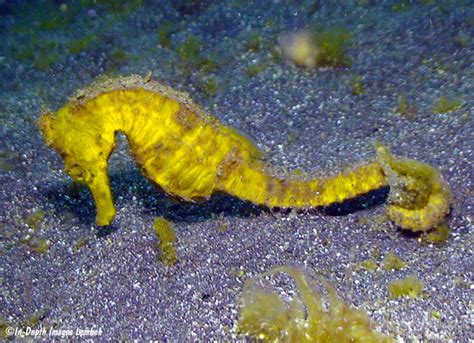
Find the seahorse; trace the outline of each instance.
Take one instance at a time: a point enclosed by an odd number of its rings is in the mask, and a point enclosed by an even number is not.
[[[451,199],[449,187],[434,168],[418,162],[395,157],[382,145],[377,146],[378,160],[364,164],[335,176],[322,178],[283,177],[272,172],[272,167],[265,161],[261,152],[245,135],[221,123],[202,109],[187,95],[159,82],[136,75],[101,80],[78,92],[62,107],[55,113],[45,112],[39,119],[38,124],[47,144],[57,150],[64,160],[65,171],[75,180],[88,186],[96,205],[96,224],[100,226],[109,225],[116,214],[109,182],[108,169],[108,160],[114,148],[116,132],[121,132],[126,136],[132,153],[143,174],[167,193],[189,201],[203,201],[216,192],[223,192],[258,205],[298,209],[326,206],[359,196],[385,186],[391,186],[388,214],[397,225],[416,231],[425,231],[441,223],[449,211]]]

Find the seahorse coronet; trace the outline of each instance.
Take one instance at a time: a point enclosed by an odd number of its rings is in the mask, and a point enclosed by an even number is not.
[[[379,161],[363,164],[334,176],[314,178],[275,175],[261,152],[246,135],[222,124],[196,104],[187,93],[177,91],[162,83],[136,75],[103,79],[75,93],[64,106],[55,112],[47,111],[39,119],[38,124],[47,144],[59,152],[64,161],[66,171],[75,180],[86,184],[92,193],[97,209],[96,224],[109,225],[116,214],[108,177],[108,160],[115,146],[115,134],[122,131],[127,139],[134,158],[145,176],[166,192],[188,201],[205,200],[216,192],[225,192],[238,198],[269,207],[302,208],[326,206],[358,196],[388,185],[399,191],[404,189],[396,185],[402,181],[409,189],[410,180],[392,176],[405,172],[403,162],[391,156],[388,150],[378,147]],[[427,215],[421,212],[440,208],[435,205],[441,201],[444,205],[451,203],[445,198],[450,189],[444,182],[437,193],[431,178],[413,181],[415,190],[425,189],[430,192],[420,208],[407,208],[401,204],[392,204],[389,209],[395,222],[410,229],[421,230],[436,226],[446,213],[441,216]]]

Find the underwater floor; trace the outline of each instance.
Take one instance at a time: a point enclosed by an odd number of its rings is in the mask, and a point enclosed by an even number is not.
[[[400,341],[473,342],[473,205],[474,9],[470,1],[344,1],[267,1],[151,1],[22,1],[0,0],[0,123],[0,340],[34,335],[27,328],[36,328],[40,338],[149,339],[174,342],[246,340],[237,327],[241,308],[239,300],[245,281],[278,266],[292,266],[312,278],[324,277],[346,303],[367,313],[375,330]],[[77,90],[104,76],[148,74],[178,90],[186,92],[211,115],[249,136],[281,174],[331,175],[375,158],[374,141],[388,145],[394,154],[424,162],[438,169],[452,189],[453,205],[447,220],[449,238],[433,244],[425,236],[402,231],[384,217],[387,194],[384,190],[332,208],[306,211],[270,210],[222,194],[202,203],[189,203],[164,195],[140,174],[124,137],[119,135],[117,147],[111,156],[109,169],[117,214],[112,226],[95,226],[95,207],[88,189],[73,182],[64,171],[61,156],[46,146],[35,122],[46,108],[57,110]],[[176,234],[177,263],[167,268],[162,262],[153,220],[161,216],[171,222]],[[388,291],[393,282],[414,274],[421,281],[422,293],[394,298]],[[403,269],[387,270],[382,260],[391,252],[407,263]],[[298,294],[289,282],[282,291],[290,299]],[[294,31],[310,35],[312,41],[294,41]]]

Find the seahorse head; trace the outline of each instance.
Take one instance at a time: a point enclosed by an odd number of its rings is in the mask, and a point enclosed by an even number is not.
[[[74,180],[87,185],[91,191],[97,206],[97,225],[106,225],[110,223],[115,214],[107,172],[107,160],[113,148],[115,135],[114,131],[107,132],[100,127],[91,127],[90,118],[74,108],[66,105],[55,113],[45,113],[38,119],[38,124],[47,144],[52,147],[60,154],[64,161],[64,169]]]

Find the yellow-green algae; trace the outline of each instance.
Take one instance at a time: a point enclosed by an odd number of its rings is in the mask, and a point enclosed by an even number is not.
[[[15,153],[7,151],[0,151],[0,170],[3,171],[10,171],[15,169],[15,166],[18,159],[18,157]],[[3,124],[3,119],[0,123]]]
[[[45,216],[45,212],[42,208],[38,208],[30,215],[26,218],[25,222],[29,227],[35,231],[36,231],[40,228],[39,227]]]
[[[218,92],[219,88],[219,84],[216,78],[211,76],[207,77],[204,77],[200,79],[199,86],[200,89],[207,97],[211,97],[215,96]]]
[[[166,219],[161,217],[156,217],[153,224],[155,233],[159,236],[160,242],[158,245],[160,252],[160,258],[163,263],[168,267],[174,265],[178,259],[176,251],[176,235],[174,230],[172,226]]]
[[[402,269],[406,267],[406,263],[399,257],[394,253],[392,252],[388,252],[384,257],[382,261],[383,268],[386,270],[397,270]]]
[[[395,110],[396,113],[404,117],[411,118],[415,117],[418,111],[418,110],[415,106],[410,104],[407,99],[405,95],[401,94],[399,94],[398,99],[398,104]]]
[[[470,35],[462,31],[460,31],[454,38],[453,36],[453,41],[455,44],[457,46],[461,48],[465,48],[469,47],[470,41],[471,43],[471,39]]]
[[[377,145],[378,161],[366,164],[331,177],[313,179],[294,176],[281,177],[272,173],[272,168],[263,159],[263,155],[251,141],[237,131],[220,123],[204,111],[185,94],[178,92],[163,84],[134,75],[102,80],[85,89],[81,90],[64,106],[55,113],[46,113],[41,116],[39,125],[47,143],[58,151],[64,160],[66,170],[73,179],[88,186],[96,203],[97,213],[96,221],[98,225],[109,225],[116,213],[112,198],[107,170],[109,157],[115,145],[115,134],[120,131],[127,137],[132,152],[143,173],[163,190],[188,201],[203,201],[216,192],[224,192],[244,200],[270,207],[305,208],[329,205],[353,198],[390,184],[392,204],[388,206],[388,215],[396,224],[413,231],[425,231],[442,223],[449,210],[450,202],[449,188],[444,182],[437,171],[425,164],[392,156],[386,147]]]
[[[88,237],[82,237],[77,240],[76,241],[73,246],[73,250],[74,252],[78,252],[80,250],[89,242],[90,238]]]
[[[169,48],[171,46],[171,42],[170,38],[172,34],[176,32],[178,28],[177,24],[171,21],[164,21],[160,26],[157,31],[158,41],[161,46],[165,48]]]
[[[356,267],[356,270],[366,270],[370,272],[373,272],[377,270],[378,266],[377,262],[373,259],[367,259],[358,263]]]
[[[50,246],[50,242],[45,238],[39,237],[38,233],[41,223],[45,217],[45,212],[42,208],[37,208],[23,221],[28,227],[30,229],[28,234],[20,240],[21,243],[26,245],[32,251],[38,254],[43,254],[47,252]]]
[[[351,60],[347,54],[347,49],[351,39],[351,35],[348,29],[341,27],[330,27],[332,28],[319,29],[315,29],[313,33],[313,38],[319,50],[318,54],[316,56],[316,65],[324,67],[346,67],[351,65]]]
[[[423,292],[424,286],[420,279],[414,274],[410,275],[403,279],[394,281],[389,284],[388,287],[389,296],[391,299],[395,299],[399,297],[403,297],[418,298],[422,296]]]
[[[264,61],[259,61],[261,62],[256,62],[249,65],[245,70],[248,76],[253,77],[257,75],[263,71],[267,68],[268,68],[270,64],[269,63]]]
[[[45,318],[49,310],[47,308],[43,308],[37,310],[27,318],[25,320],[23,324],[24,328],[28,327],[33,328],[37,327]]]
[[[364,312],[353,308],[339,299],[335,291],[326,281],[322,281],[327,294],[325,297],[310,286],[310,281],[297,269],[283,266],[274,268],[270,271],[246,281],[240,298],[241,308],[237,329],[239,334],[246,335],[263,342],[354,342],[395,342],[391,338],[373,330],[370,323],[369,319]],[[262,287],[262,278],[271,277],[279,273],[284,273],[288,275],[294,280],[297,290],[294,296],[288,299],[283,299],[276,291]]]
[[[263,41],[262,36],[259,32],[255,31],[251,31],[248,36],[248,40],[246,44],[246,49],[249,51],[253,52],[257,52],[261,50],[263,45]]]
[[[182,44],[178,49],[178,53],[181,58],[185,61],[189,63],[196,61],[200,58],[200,54],[204,44],[203,40],[197,36],[191,34]]]
[[[434,229],[428,232],[424,235],[420,237],[421,242],[437,245],[441,245],[445,243],[449,237],[450,230],[448,225],[446,224],[448,223],[443,223]]]
[[[47,252],[50,246],[50,244],[48,240],[44,238],[40,238],[33,237],[33,238],[28,240],[26,243],[32,251],[38,254],[43,254]]]
[[[400,94],[398,97],[398,102],[397,113],[401,114],[402,115],[407,115],[409,107],[408,102],[406,98],[403,94]]]
[[[14,59],[25,62],[40,70],[47,70],[70,54],[74,54],[92,48],[105,37],[102,33],[98,35],[89,33],[91,28],[90,23],[81,26],[81,30],[72,30],[71,26],[80,22],[80,13],[93,8],[99,13],[103,14],[103,26],[109,27],[112,22],[124,19],[143,4],[143,0],[124,1],[120,0],[91,0],[69,1],[41,0],[41,6],[34,5],[35,1],[24,1],[12,6],[12,11],[18,19],[10,32],[18,37],[13,44],[11,49]],[[61,31],[60,39],[57,34],[60,30]]]
[[[351,91],[352,95],[361,95],[365,94],[365,84],[363,80],[361,75],[356,75],[353,80],[352,82]]]
[[[440,320],[441,318],[441,313],[437,310],[431,310],[430,314],[433,319]]]
[[[0,315],[0,338],[4,338],[8,336],[6,330],[9,326],[9,323],[5,320],[4,320],[3,316]]]
[[[441,113],[447,113],[452,112],[458,110],[462,107],[463,103],[461,99],[459,98],[454,98],[442,95],[436,102],[433,109],[434,113],[440,114]]]

